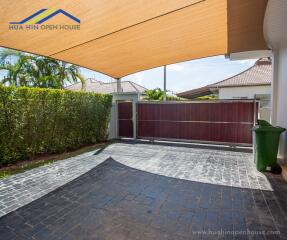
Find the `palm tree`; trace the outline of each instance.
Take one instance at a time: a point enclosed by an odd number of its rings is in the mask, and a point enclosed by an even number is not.
[[[74,65],[69,64],[65,63],[67,62],[57,61],[59,65],[58,69],[59,73],[59,79],[61,82],[62,86],[65,86],[66,82],[70,83],[74,83],[78,81],[78,78],[81,82],[82,86],[82,90],[84,90],[85,89],[86,81],[84,77],[80,74],[79,67]]]
[[[85,89],[85,79],[80,73],[79,67],[75,65],[70,64],[60,61],[46,57],[23,53],[15,50],[5,49],[0,52],[0,71],[6,70],[7,74],[2,80],[2,83],[8,83],[9,85],[22,86],[29,86],[45,88],[63,88],[68,83],[74,83],[80,80],[82,84],[82,89]]]
[[[148,100],[157,100],[162,101],[164,98],[164,91],[163,91],[159,88],[154,88],[156,89],[148,90],[144,93],[146,93],[146,95],[145,99]]]
[[[32,63],[28,65],[26,69],[27,73],[27,75],[31,77],[33,80],[33,86],[35,87],[48,88],[62,88],[62,86],[58,79],[57,75],[58,63],[57,61],[49,58],[39,57],[34,56],[33,59]]]
[[[20,86],[24,85],[28,85],[28,75],[26,71],[27,67],[27,63],[30,61],[30,57],[19,52],[14,50],[3,50],[0,55],[0,71],[3,70],[7,71],[7,75],[2,79],[2,83],[8,83],[11,85]],[[16,61],[14,60],[17,59]]]

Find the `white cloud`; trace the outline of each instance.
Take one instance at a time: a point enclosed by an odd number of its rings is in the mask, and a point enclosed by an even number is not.
[[[257,59],[249,59],[247,60],[240,60],[234,61],[235,63],[244,64],[248,64],[253,65],[254,63]]]
[[[167,68],[168,71],[171,71],[180,72],[184,70],[184,68],[183,64],[171,64],[173,65],[168,65]]]
[[[196,88],[219,81],[232,76],[241,72],[253,65],[256,60],[243,60],[231,61],[223,57],[225,56],[218,56],[207,58],[194,60],[176,64],[167,65],[167,89],[176,92],[184,91]],[[153,89],[158,87],[163,88],[163,67],[158,67],[156,68],[136,73],[122,78],[123,81],[128,80],[135,82],[149,89]],[[110,82],[110,78],[101,74],[90,71],[83,72],[86,77],[94,77],[99,80],[107,82]]]
[[[126,77],[124,80],[127,80],[135,82],[141,85],[144,84],[144,75],[146,75],[142,72],[138,72],[140,73],[136,73]]]

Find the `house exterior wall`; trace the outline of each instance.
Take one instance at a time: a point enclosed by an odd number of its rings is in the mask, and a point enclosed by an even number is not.
[[[272,107],[274,110],[272,113],[272,124],[283,127],[287,129],[287,113],[286,109],[287,101],[287,96],[286,92],[287,86],[287,43],[286,48],[282,47],[278,50],[279,49],[273,49],[274,57],[273,55],[274,63],[273,88],[273,96],[272,98],[273,102]],[[282,174],[287,182],[287,133],[286,131],[281,134],[281,137],[279,147],[278,158],[280,162],[283,166],[283,170]],[[287,3],[286,8],[287,10]]]
[[[231,99],[244,98],[253,99],[255,95],[259,95],[264,94],[264,95],[269,94],[267,95],[271,94],[271,86],[269,85],[266,85],[262,86],[255,86],[237,87],[233,87],[219,88],[219,99]]]
[[[265,39],[268,45],[273,52],[273,66],[272,99],[272,122],[274,125],[278,125],[282,127],[287,128],[287,113],[286,109],[287,101],[287,96],[286,92],[287,86],[287,36],[286,31],[287,13],[287,1],[269,0],[268,2],[264,20],[264,33]],[[281,134],[278,156],[279,161],[283,167],[282,174],[287,182],[287,131]]]

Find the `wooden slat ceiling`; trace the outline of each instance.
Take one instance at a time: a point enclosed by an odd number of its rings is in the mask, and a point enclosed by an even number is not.
[[[267,0],[146,0],[85,0],[81,2],[66,0],[59,1],[51,0],[43,0],[39,1],[31,0],[20,1],[9,0],[9,5],[6,0],[0,0],[0,20],[1,24],[0,33],[0,45],[6,47],[55,58],[101,72],[116,78],[122,77],[132,73],[168,64],[204,57],[235,52],[266,49],[262,31],[263,19]],[[80,30],[69,31],[61,30],[9,30],[9,22],[20,21],[43,8],[52,9],[62,9],[81,20]],[[42,25],[63,24],[77,24],[62,14],[58,14],[44,23]]]

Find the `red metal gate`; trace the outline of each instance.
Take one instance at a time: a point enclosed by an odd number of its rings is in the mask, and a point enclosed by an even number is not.
[[[132,138],[133,136],[133,130],[132,111],[132,102],[119,102],[118,105],[118,136],[121,137],[125,137]]]
[[[219,142],[239,144],[252,144],[252,134],[251,130],[254,124],[255,110],[256,104],[252,101],[235,101],[220,101],[198,102],[163,102],[159,103],[149,102],[139,102],[137,105],[137,137],[142,138],[174,139],[181,140],[190,140],[212,142]]]

